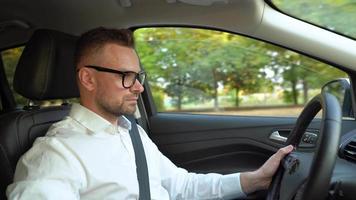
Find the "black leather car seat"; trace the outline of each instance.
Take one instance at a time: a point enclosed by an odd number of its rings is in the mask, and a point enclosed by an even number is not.
[[[27,44],[17,66],[14,79],[14,88],[18,93],[32,101],[39,101],[57,99],[67,99],[79,96],[75,78],[74,55],[76,37],[52,30],[38,30],[33,35]],[[21,109],[7,113],[0,116],[0,199],[6,199],[5,192],[7,187],[12,181],[18,159],[31,147],[36,138],[45,134],[50,125],[62,119],[68,114],[70,107],[67,103],[57,106],[43,107],[30,104]]]

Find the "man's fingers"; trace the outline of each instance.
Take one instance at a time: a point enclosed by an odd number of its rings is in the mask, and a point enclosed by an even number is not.
[[[275,154],[278,160],[280,160],[285,156],[291,152],[294,148],[292,145],[289,145],[285,147],[279,149],[276,154]]]
[[[277,170],[281,160],[295,148],[291,145],[289,145],[285,147],[280,149],[263,164],[256,172],[256,173],[258,176],[259,183],[263,183],[261,185],[256,188],[260,189],[267,189],[272,180],[273,175],[274,175]]]

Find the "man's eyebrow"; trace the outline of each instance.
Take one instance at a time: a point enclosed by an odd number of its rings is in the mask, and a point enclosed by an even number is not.
[[[130,69],[126,68],[128,67],[123,66],[121,68],[120,66],[117,70],[125,72],[125,71],[129,71],[139,73],[137,72],[143,71],[143,68],[142,70],[140,66],[138,66],[139,71],[138,69],[138,71]]]

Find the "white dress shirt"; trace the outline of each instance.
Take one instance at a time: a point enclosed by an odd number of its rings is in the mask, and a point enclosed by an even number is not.
[[[58,199],[62,200],[79,199],[87,200],[92,199],[102,200],[107,199],[138,199],[139,190],[136,172],[135,156],[129,133],[131,126],[130,122],[124,117],[119,117],[119,123],[116,127],[103,118],[79,104],[74,104],[68,117],[61,121],[52,125],[45,137],[37,138],[32,148],[21,157],[17,165],[13,183],[7,187],[7,195],[9,199]],[[177,167],[166,157],[161,153],[142,128],[138,127],[146,156],[149,174],[151,198],[156,200],[175,199],[223,199],[236,198],[245,196],[241,189],[239,173],[229,175],[188,173],[185,169]]]

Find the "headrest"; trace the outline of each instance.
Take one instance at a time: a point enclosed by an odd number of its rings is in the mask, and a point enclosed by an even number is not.
[[[14,88],[18,93],[27,98],[33,100],[39,100],[62,99],[79,97],[79,93],[76,82],[74,60],[74,54],[77,37],[56,31],[52,30],[36,30],[28,42],[21,56],[15,72],[14,81]]]

